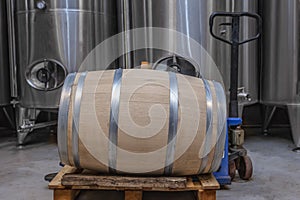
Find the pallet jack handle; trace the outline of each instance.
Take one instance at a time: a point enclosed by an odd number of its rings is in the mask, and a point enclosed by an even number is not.
[[[210,27],[210,32],[213,37],[221,41],[231,45],[231,62],[230,85],[230,92],[229,113],[229,117],[238,117],[238,81],[239,47],[241,45],[258,39],[261,35],[262,31],[262,20],[260,16],[256,13],[242,12],[214,12],[210,17],[209,23]],[[257,34],[253,37],[249,38],[245,40],[240,40],[240,17],[246,17],[255,19],[256,21]],[[225,17],[223,18],[230,17],[232,19],[230,23],[221,23],[217,26],[231,26],[232,32],[231,36],[231,40],[227,40],[219,36],[214,33],[214,22],[217,17]]]

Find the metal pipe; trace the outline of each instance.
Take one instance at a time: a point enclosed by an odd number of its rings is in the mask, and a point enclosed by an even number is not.
[[[118,21],[118,32],[122,32],[122,31],[126,30],[125,27],[125,16],[124,1],[117,1]],[[119,59],[118,63],[119,62],[117,67],[122,68],[126,68],[126,55],[124,55]],[[125,42],[126,40],[126,39],[123,33],[122,40],[123,40],[121,44],[121,48],[122,52],[125,52],[126,46]]]
[[[44,122],[35,124],[33,128],[34,130],[37,129],[45,128],[51,126],[56,126],[57,125],[57,121],[56,120],[54,121]]]
[[[17,86],[17,73],[16,54],[16,45],[15,36],[14,17],[14,0],[6,0],[7,6],[7,14],[8,28],[8,32],[9,54],[10,75],[11,95],[11,96],[15,98],[18,97]]]
[[[132,50],[130,42],[132,42],[127,39],[127,37],[131,37],[129,35],[125,34],[125,52],[127,52],[125,58],[125,64],[124,68],[126,69],[130,69],[130,68],[134,67],[134,65],[132,59],[133,59],[131,55],[130,57],[131,52],[130,51]],[[123,15],[124,22],[123,20],[125,31],[129,31],[131,28],[130,23],[130,4],[129,0],[124,0],[123,7]]]
[[[264,36],[264,32],[262,29],[262,34],[260,38],[258,40],[258,69],[257,74],[259,82],[260,83],[262,83],[263,79],[263,60],[264,56],[263,47]],[[258,13],[261,17],[263,13],[263,1],[258,1]],[[261,84],[260,84],[258,88],[258,93],[257,93],[259,101],[260,102],[261,102],[262,92]],[[262,28],[263,30],[263,27]]]
[[[239,17],[233,17],[232,20],[232,38],[231,57],[231,66],[230,85],[230,96],[229,115],[231,117],[238,117],[238,92],[238,75],[239,55],[239,25],[240,21]]]
[[[263,130],[264,132],[268,132],[268,128],[273,117],[277,108],[276,106],[271,106],[273,107],[266,107],[265,114],[265,118],[263,124]]]

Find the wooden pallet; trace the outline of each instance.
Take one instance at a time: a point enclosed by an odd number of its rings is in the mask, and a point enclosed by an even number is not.
[[[65,166],[61,170],[49,184],[48,188],[54,190],[53,199],[56,200],[73,200],[77,197],[81,190],[108,190],[125,191],[125,200],[142,200],[143,191],[166,191],[170,192],[191,191],[196,191],[199,200],[216,200],[216,190],[220,188],[219,184],[212,174],[195,176],[196,177],[141,177],[119,176],[111,176],[99,175],[89,171],[81,171],[73,167]]]

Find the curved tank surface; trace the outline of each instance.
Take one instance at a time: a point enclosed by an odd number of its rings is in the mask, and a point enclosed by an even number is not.
[[[300,68],[299,59],[300,53],[299,49],[300,45],[299,39],[300,31],[299,18],[300,20],[300,2],[297,0],[288,0],[284,1],[278,0],[263,0],[262,9],[264,22],[263,33],[264,31],[263,46],[263,68],[262,83],[261,102],[266,105],[273,106],[287,106],[294,140],[296,145],[300,147],[300,123],[299,125],[300,117]]]
[[[5,106],[10,104],[10,89],[9,84],[10,86],[9,73],[9,67],[8,46],[8,36],[6,12],[6,2],[1,0],[0,5],[0,32],[1,30],[0,39],[0,89],[1,93],[0,98],[0,106]]]
[[[157,27],[175,30],[186,35],[192,40],[176,40],[175,48],[182,48],[185,53],[185,58],[192,60],[196,67],[200,67],[205,78],[220,79],[215,71],[211,71],[209,64],[204,67],[205,62],[193,60],[193,51],[190,47],[193,39],[205,49],[217,66],[222,76],[227,93],[229,94],[230,76],[230,46],[214,39],[210,34],[209,29],[209,18],[212,13],[218,11],[238,11],[257,12],[258,8],[257,1],[245,0],[247,1],[239,0],[234,1],[228,0],[215,0],[211,1],[203,0],[164,0],[166,1],[154,0],[145,1],[137,0],[130,1],[119,1],[120,12],[122,17],[119,21],[124,21],[120,27],[121,31],[145,27]],[[256,103],[258,99],[258,79],[257,46],[256,42],[241,46],[240,61],[240,76],[239,87],[244,87],[246,92],[250,94],[252,101],[243,101],[243,104]],[[144,61],[151,63],[157,63],[160,59],[172,55],[172,52],[155,49],[141,49],[128,54],[123,59],[123,63],[130,68],[138,66]],[[256,35],[256,30],[255,21],[247,20],[243,20],[242,31],[241,35],[243,34],[245,38]],[[215,31],[225,37],[229,37],[232,32],[225,27],[216,27]],[[126,37],[125,40],[128,39],[126,48],[132,48],[135,44],[135,36],[131,37]],[[153,33],[145,32],[145,43],[151,44],[152,37],[157,37]],[[163,35],[161,41],[168,41],[173,39]],[[218,19],[216,23],[228,22],[228,19]]]
[[[15,0],[14,10],[15,14],[15,24],[16,42],[18,95],[20,106],[27,108],[49,109],[58,108],[61,87],[65,78],[68,73],[77,71],[85,58],[92,49],[97,45],[107,38],[117,33],[116,8],[115,2],[110,0],[45,0],[41,1],[31,0]]]
[[[145,43],[151,45],[155,39],[155,37],[161,37],[161,41],[165,43],[166,49],[145,49],[137,50],[125,56],[124,60],[126,67],[131,68],[139,66],[144,61],[154,64],[162,58],[174,55],[173,49],[175,51],[181,48],[185,53],[185,58],[189,59],[193,59],[193,51],[198,49],[192,49],[193,40],[200,44],[213,57],[212,59],[218,64],[223,62],[218,60],[223,60],[226,56],[219,56],[223,52],[217,48],[221,44],[210,36],[208,21],[209,23],[209,18],[213,11],[223,11],[227,10],[227,0],[223,1],[219,0],[214,1],[198,0],[164,0],[166,1],[155,0],[143,1],[137,0],[131,1],[119,1],[120,13],[121,19],[118,21],[124,22],[119,26],[120,32],[138,28],[151,27],[168,29],[176,31],[187,36],[187,38],[174,38],[167,33],[160,35],[151,30],[144,33]],[[136,39],[135,35],[125,37],[126,48],[133,49],[137,39]],[[193,60],[197,68],[202,63],[200,63],[195,60]]]
[[[299,8],[299,1],[295,0],[279,1],[281,0],[265,0],[263,6],[264,30],[264,42],[263,44],[264,48],[263,73],[262,96],[262,102],[266,104],[276,104],[283,105],[295,103],[300,103],[299,98],[300,91],[299,84],[299,51],[299,19],[300,15]]]

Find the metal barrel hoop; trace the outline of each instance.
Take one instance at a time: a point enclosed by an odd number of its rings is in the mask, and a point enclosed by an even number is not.
[[[175,149],[177,136],[178,122],[178,112],[179,102],[178,85],[176,73],[170,72],[169,73],[170,94],[169,121],[169,127],[168,138],[167,149],[165,167],[164,171],[165,175],[169,175],[172,173],[174,158],[175,160]]]
[[[120,100],[121,86],[123,70],[122,68],[115,70],[115,72],[113,82],[111,100],[110,116],[109,137],[109,172],[112,173],[117,173],[117,169],[116,171],[117,165],[117,152],[118,132],[118,126],[119,108]]]
[[[72,129],[72,149],[74,165],[78,168],[80,168],[79,150],[78,145],[79,147],[79,127],[80,113],[81,101],[83,89],[85,81],[87,74],[87,72],[83,72],[85,73],[81,73],[77,84],[77,87],[75,95],[73,110]]]
[[[62,92],[60,103],[59,114],[58,129],[58,144],[61,161],[66,162],[63,164],[70,164],[70,162],[68,156],[68,137],[66,133],[68,132],[68,126],[69,110],[71,94],[72,90],[72,86],[75,80],[76,74],[77,73],[72,73],[67,76],[63,87]]]

